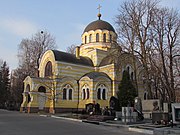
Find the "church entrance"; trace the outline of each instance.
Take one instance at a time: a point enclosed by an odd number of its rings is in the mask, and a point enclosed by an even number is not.
[[[46,98],[46,93],[45,95],[46,91],[46,88],[42,86],[40,86],[38,90],[38,94],[39,92],[38,97],[38,103],[39,111],[43,111],[45,106]]]

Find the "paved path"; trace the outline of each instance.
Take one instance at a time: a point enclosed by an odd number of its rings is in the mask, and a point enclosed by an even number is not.
[[[125,128],[119,128],[106,126],[90,124],[76,121],[67,120],[54,118],[52,117],[42,117],[37,114],[26,114],[17,112],[2,110],[0,110],[0,135],[52,135],[80,135],[144,135],[139,133],[127,131],[127,129]]]

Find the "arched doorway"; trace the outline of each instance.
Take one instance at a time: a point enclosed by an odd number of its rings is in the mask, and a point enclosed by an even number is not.
[[[25,100],[24,106],[23,110],[26,112],[28,112],[28,105],[31,101],[30,90],[30,86],[28,83],[25,88],[25,92],[23,96],[24,96]]]
[[[44,86],[40,86],[38,89],[38,102],[39,110],[44,110],[46,99],[46,93],[45,95],[46,91],[46,88]]]
[[[31,100],[30,93],[29,95],[30,90],[30,86],[29,83],[26,87],[26,94],[27,92],[26,100],[28,104]]]

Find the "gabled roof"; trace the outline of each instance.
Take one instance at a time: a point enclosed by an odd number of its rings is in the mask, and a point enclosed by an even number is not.
[[[100,66],[104,66],[109,65],[114,63],[114,58],[112,56],[108,56],[104,58],[101,62],[99,66],[102,67]]]
[[[89,79],[94,79],[101,76],[101,77],[105,77],[110,79],[111,80],[109,76],[105,73],[101,72],[91,72],[86,74],[82,77],[88,76],[87,77],[91,78]]]
[[[55,59],[56,61],[60,61],[74,64],[82,65],[87,66],[91,66],[92,68],[93,64],[93,63],[91,59],[87,57],[82,57],[81,55],[79,60],[78,58],[77,60],[76,55],[60,51],[56,50],[52,50],[54,54]]]

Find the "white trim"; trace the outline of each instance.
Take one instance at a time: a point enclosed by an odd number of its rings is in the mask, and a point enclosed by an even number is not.
[[[82,94],[80,95],[82,95],[81,99],[83,100],[90,99],[91,95],[90,97],[90,89],[88,85],[86,83],[82,88],[81,90]],[[89,88],[89,98],[87,98],[87,91]],[[83,88],[85,91],[85,98],[83,98],[84,96]]]
[[[98,93],[98,89],[100,89],[100,99],[98,100],[107,100],[108,98],[108,91],[107,87],[103,84],[99,84],[99,85],[96,90],[96,93]],[[105,99],[103,99],[103,89],[105,89]],[[96,97],[97,97],[97,96],[96,95]]]
[[[62,96],[62,100],[73,100],[74,98],[73,94],[74,96],[74,90],[70,84],[66,84],[65,87],[62,88],[62,90],[66,89],[66,99],[63,99],[63,93]],[[69,90],[72,89],[72,99],[69,99]]]

